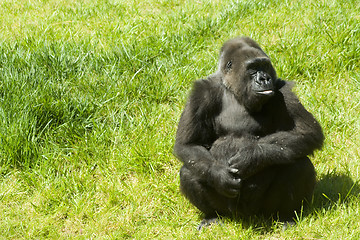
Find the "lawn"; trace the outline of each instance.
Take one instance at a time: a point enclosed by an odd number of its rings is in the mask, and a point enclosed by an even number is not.
[[[2,0],[0,4],[0,234],[0,239],[360,239],[360,233],[360,105],[360,6],[356,0],[343,1],[329,0],[191,1],[159,0],[112,0],[106,1],[74,0]],[[279,77],[297,83],[294,90],[303,104],[321,123],[326,139],[323,148],[310,157],[317,171],[318,181],[311,206],[299,214],[296,225],[284,231],[279,223],[254,218],[247,221],[225,219],[223,223],[198,232],[196,228],[202,216],[179,192],[179,171],[181,164],[173,155],[172,150],[178,121],[193,81],[211,74],[216,70],[219,50],[224,42],[230,38],[243,35],[250,36],[258,42],[272,59]]]

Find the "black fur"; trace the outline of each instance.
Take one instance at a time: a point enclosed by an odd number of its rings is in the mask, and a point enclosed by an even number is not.
[[[315,170],[307,155],[312,154],[315,149],[321,148],[324,138],[321,127],[312,115],[302,105],[291,89],[291,84],[277,78],[276,73],[269,59],[256,42],[249,38],[243,37],[227,41],[221,49],[218,71],[206,79],[196,81],[179,122],[174,150],[175,154],[184,164],[180,171],[180,186],[183,193],[195,206],[205,214],[205,218],[210,220],[219,215],[234,217],[257,215],[277,215],[282,220],[291,220],[295,212],[301,208],[303,202],[311,199],[315,183]]]

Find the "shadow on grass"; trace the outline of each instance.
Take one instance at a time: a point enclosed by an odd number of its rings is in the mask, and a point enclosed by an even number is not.
[[[323,209],[329,209],[340,204],[345,204],[348,200],[359,196],[360,192],[360,187],[358,182],[354,182],[348,174],[342,173],[337,173],[336,170],[328,173],[321,176],[316,186],[314,194],[314,200],[312,205],[312,209],[316,211]]]

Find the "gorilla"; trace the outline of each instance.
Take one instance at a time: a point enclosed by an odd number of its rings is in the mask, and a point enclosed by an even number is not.
[[[217,71],[206,79],[196,80],[179,121],[174,149],[174,154],[183,164],[180,173],[180,188],[185,197],[203,213],[205,217],[197,229],[217,221],[218,216],[241,218],[256,215],[274,217],[281,221],[291,222],[303,205],[311,200],[316,180],[316,174],[313,165],[307,156],[323,145],[324,137],[321,127],[312,114],[306,110],[292,91],[292,84],[278,78],[269,58],[255,41],[247,37],[242,37],[229,40],[222,47]]]

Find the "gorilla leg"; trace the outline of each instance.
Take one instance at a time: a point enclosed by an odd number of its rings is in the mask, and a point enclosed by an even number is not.
[[[182,192],[190,201],[194,205],[205,214],[205,218],[199,226],[199,229],[215,221],[218,215],[233,217],[237,217],[254,215],[275,216],[277,213],[280,221],[292,221],[295,216],[295,211],[301,210],[301,206],[311,201],[316,179],[315,169],[308,157],[305,157],[297,160],[294,164],[278,165],[267,168],[244,181],[239,197],[233,198],[228,198],[220,194],[213,188],[201,180],[188,169],[184,165],[180,171],[180,187]]]
[[[294,164],[278,165],[267,168],[253,176],[245,180],[244,180],[240,195],[240,199],[236,204],[236,209],[237,215],[242,216],[260,215],[269,216],[274,216],[278,215],[280,221],[291,221],[295,216],[295,211],[301,210],[302,204],[311,201],[312,196],[315,184],[315,171],[313,165],[307,157],[297,160]]]
[[[281,221],[291,221],[295,216],[295,211],[300,211],[302,205],[310,202],[312,197],[316,181],[316,175],[314,167],[309,158],[305,157],[296,161],[294,164],[280,166],[277,172],[277,175],[266,193],[265,201],[263,202],[262,211],[266,213],[279,213],[279,217]]]
[[[182,192],[189,201],[205,214],[205,218],[208,219],[215,218],[219,215],[227,215],[231,214],[229,207],[229,198],[219,194],[215,189],[203,182],[188,169],[184,165],[180,171],[180,188]]]

